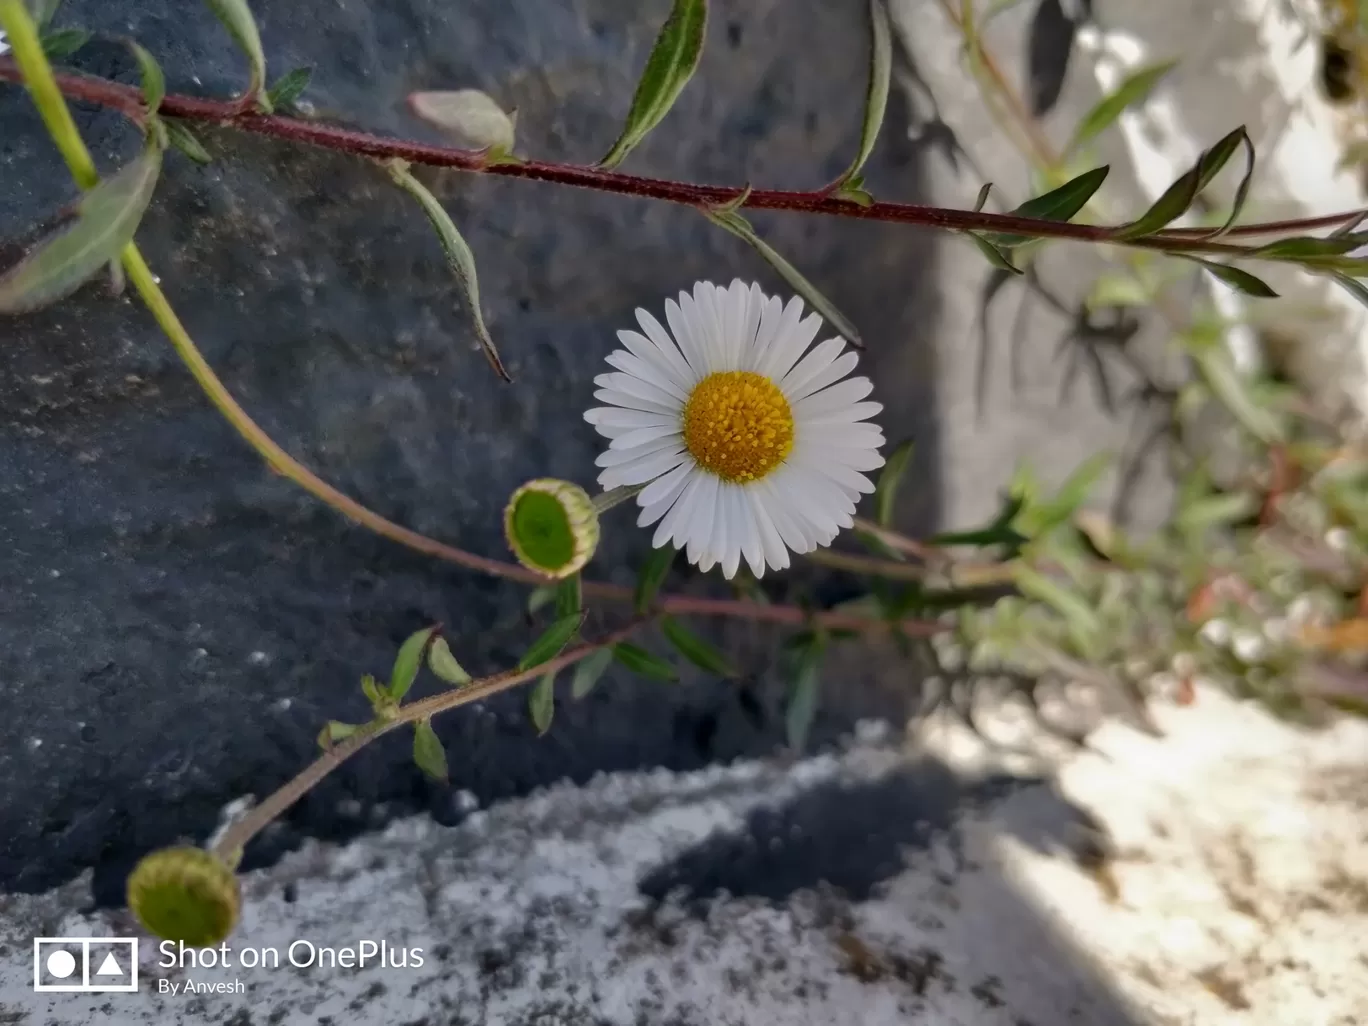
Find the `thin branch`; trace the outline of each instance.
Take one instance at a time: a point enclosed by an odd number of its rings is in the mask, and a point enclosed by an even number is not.
[[[251,133],[377,159],[399,158],[417,164],[554,183],[693,206],[723,205],[745,195],[744,207],[857,218],[957,231],[975,230],[1089,242],[1108,242],[1113,228],[921,205],[878,201],[866,206],[817,191],[750,190],[734,186],[700,185],[633,175],[591,167],[533,160],[491,164],[481,152],[421,143],[279,115],[242,112],[238,103],[171,94],[163,100],[160,111],[167,116],[213,123]],[[69,98],[119,110],[131,116],[141,110],[138,88],[79,74],[60,73],[55,76],[62,93]],[[1180,231],[1161,233],[1125,244],[1143,248],[1236,255],[1245,252],[1240,247],[1204,242]],[[19,82],[22,77],[10,58],[0,58],[0,80]],[[1357,210],[1331,219],[1315,218],[1314,224],[1342,223],[1358,216]],[[1268,234],[1256,225],[1234,230],[1230,234]],[[1302,222],[1283,222],[1283,230],[1296,230]]]

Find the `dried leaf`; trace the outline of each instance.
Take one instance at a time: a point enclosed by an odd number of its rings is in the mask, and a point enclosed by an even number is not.
[[[462,148],[487,151],[494,157],[504,156],[512,151],[515,141],[515,121],[489,95],[475,88],[451,91],[426,91],[409,94],[409,104],[415,115],[440,129]]]

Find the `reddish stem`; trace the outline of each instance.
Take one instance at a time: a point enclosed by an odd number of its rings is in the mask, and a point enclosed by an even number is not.
[[[633,175],[591,167],[531,160],[487,165],[485,156],[478,152],[399,139],[283,116],[241,111],[239,103],[170,94],[161,103],[161,112],[173,117],[218,123],[247,132],[378,159],[400,158],[415,164],[542,181],[695,206],[717,205],[735,200],[746,190],[733,186],[700,185]],[[745,200],[744,207],[849,217],[958,231],[973,230],[1092,242],[1108,241],[1114,228],[922,205],[877,201],[866,207],[821,191],[752,190]],[[58,73],[55,80],[67,98],[116,109],[134,118],[142,114],[141,93],[137,88],[79,74]],[[1174,229],[1129,244],[1146,248],[1239,255],[1246,252],[1239,247],[1199,241],[1194,230]],[[1228,235],[1254,235],[1331,226],[1358,217],[1357,211],[1306,220],[1235,228]],[[0,80],[21,82],[20,73],[9,58],[0,59]]]

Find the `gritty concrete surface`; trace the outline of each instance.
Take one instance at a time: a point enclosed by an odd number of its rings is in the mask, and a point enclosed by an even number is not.
[[[1347,720],[1313,733],[1205,689],[1188,708],[1156,702],[1159,739],[1105,722],[1082,752],[1053,742],[1006,705],[987,718],[985,732],[1032,754],[1003,756],[951,721],[933,718],[902,739],[872,727],[838,752],[792,764],[745,762],[693,774],[604,775],[581,789],[562,785],[479,811],[454,829],[415,817],[343,847],[312,842],[274,867],[245,876],[245,916],[229,947],[232,968],[158,968],[163,959],[145,942],[138,995],[67,996],[30,993],[32,935],[126,935],[121,914],[76,912],[78,890],[9,898],[0,908],[0,1016],[22,1026],[222,1023],[297,1026],[337,1023],[643,1024],[896,1023],[914,1026],[1284,1026],[1288,1023],[1354,1026],[1368,1015],[1363,935],[1368,917],[1368,723]],[[356,949],[365,940],[408,951],[406,968],[289,968],[289,945]],[[282,969],[242,968],[244,948],[279,950]],[[185,993],[190,982],[244,986],[242,994]]]

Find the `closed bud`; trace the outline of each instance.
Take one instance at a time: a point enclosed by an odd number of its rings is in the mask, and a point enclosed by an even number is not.
[[[582,488],[569,482],[553,479],[538,479],[524,484],[511,497],[504,514],[505,531],[510,547],[520,562],[528,568],[554,578],[565,578],[577,573],[593,555],[600,537],[599,519],[592,500]]]
[[[197,847],[185,846],[158,850],[144,857],[134,869],[127,882],[127,902],[138,920],[147,930],[159,938],[197,948],[216,946],[229,936],[237,922],[240,908],[240,896],[237,878],[231,869],[216,855]]]

